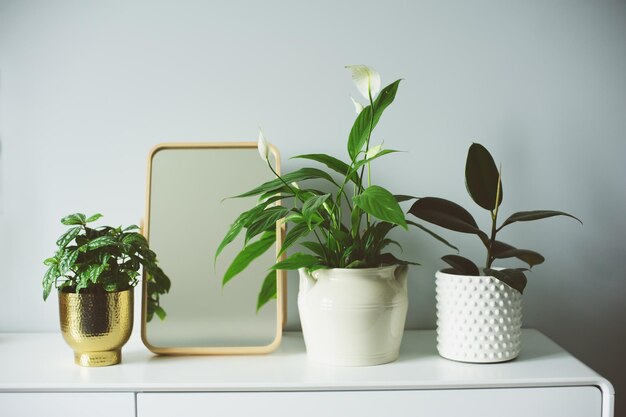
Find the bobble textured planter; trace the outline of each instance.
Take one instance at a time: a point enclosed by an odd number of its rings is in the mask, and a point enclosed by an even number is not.
[[[479,363],[491,363],[511,360],[519,356],[522,319],[522,294],[492,276],[467,276],[448,273],[444,270],[436,272],[437,328],[437,348],[440,355],[445,358],[457,361]]]
[[[305,269],[300,269],[300,287],[298,297],[298,305],[304,338],[309,359],[326,364],[344,366],[365,366],[383,364],[397,359],[404,330],[408,306],[407,285],[407,276],[408,268],[404,266],[389,266],[389,267],[358,269],[320,269],[309,275]]]

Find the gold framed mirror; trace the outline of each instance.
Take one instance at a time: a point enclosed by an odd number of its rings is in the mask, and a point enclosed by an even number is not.
[[[142,339],[147,348],[158,354],[245,354],[266,353],[275,349],[280,343],[285,315],[285,275],[282,270],[277,272],[277,296],[256,313],[257,296],[269,267],[275,263],[283,235],[283,228],[277,226],[276,254],[269,251],[257,259],[242,273],[223,287],[221,278],[244,241],[241,236],[222,252],[218,261],[214,264],[215,251],[237,214],[247,210],[254,205],[253,198],[231,199],[227,198],[253,188],[262,182],[274,179],[273,175],[259,155],[255,142],[215,143],[168,143],[157,145],[149,153],[144,233],[153,251],[157,253],[160,266],[172,281],[170,292],[161,296],[161,305],[168,315],[162,320],[155,316],[148,323],[146,307],[147,292],[145,277],[142,287]],[[277,173],[280,165],[278,152],[271,147]]]

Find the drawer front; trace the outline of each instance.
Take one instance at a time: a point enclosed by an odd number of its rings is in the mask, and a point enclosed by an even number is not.
[[[543,416],[558,417],[601,417],[601,392],[596,386],[583,387],[471,389],[393,391],[270,392],[212,393],[142,393],[137,395],[137,417],[160,417],[169,416],[206,417],[211,416],[248,417],[252,415],[258,417],[301,417],[340,416],[379,417],[383,416],[406,417],[424,416],[453,417],[464,416],[475,417],[539,417]]]
[[[135,393],[0,393],[0,416],[5,417],[109,417],[135,417]]]

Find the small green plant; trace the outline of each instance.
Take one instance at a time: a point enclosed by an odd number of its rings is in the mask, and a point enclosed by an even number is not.
[[[528,264],[529,268],[544,262],[545,258],[540,254],[532,250],[516,248],[497,239],[497,233],[510,224],[536,220],[557,216],[568,216],[580,222],[579,219],[565,212],[548,210],[523,211],[512,214],[499,227],[497,223],[499,210],[503,197],[501,174],[488,150],[480,144],[475,143],[470,146],[467,157],[465,170],[466,188],[472,199],[481,207],[490,212],[491,226],[489,234],[480,230],[472,215],[458,204],[441,198],[428,197],[417,199],[408,212],[423,220],[450,230],[477,235],[487,250],[487,254],[483,273],[494,277],[522,293],[528,281],[524,273],[527,268],[493,269],[492,264],[497,259],[516,258]],[[462,275],[480,275],[481,271],[475,263],[468,259],[458,255],[447,255],[441,258],[452,267],[451,272]]]
[[[215,257],[245,229],[245,246],[234,259],[222,278],[225,285],[276,242],[276,222],[287,223],[291,226],[284,240],[279,256],[299,242],[304,252],[297,252],[272,266],[264,281],[257,301],[257,310],[276,295],[276,270],[335,268],[366,268],[397,264],[416,264],[398,258],[388,250],[391,246],[402,247],[387,235],[397,227],[407,229],[411,225],[426,231],[451,247],[447,242],[417,223],[407,220],[399,204],[413,197],[395,195],[381,186],[372,184],[370,165],[376,159],[398,151],[382,148],[382,144],[371,146],[372,133],[386,108],[394,101],[401,79],[382,88],[379,74],[371,68],[363,65],[349,66],[357,88],[370,104],[363,106],[352,99],[358,114],[349,134],[347,148],[349,158],[347,162],[323,153],[299,155],[295,157],[324,165],[328,171],[308,166],[279,176],[270,160],[269,147],[261,131],[259,135],[258,151],[276,178],[236,197],[259,196],[257,205],[239,216],[233,223],[216,251]],[[308,185],[314,179],[327,192]]]
[[[161,319],[165,318],[166,313],[160,305],[160,296],[170,290],[170,280],[157,264],[156,254],[149,248],[145,237],[136,231],[140,227],[133,225],[125,228],[104,226],[97,228],[88,227],[88,223],[98,220],[102,215],[98,214],[88,217],[81,213],[76,213],[62,218],[61,223],[70,227],[56,242],[58,247],[54,256],[43,261],[48,268],[43,279],[43,299],[47,299],[53,287],[63,291],[77,293],[114,292],[126,290],[137,285],[141,266],[147,274],[147,291],[148,295],[147,320],[151,320],[155,314]]]

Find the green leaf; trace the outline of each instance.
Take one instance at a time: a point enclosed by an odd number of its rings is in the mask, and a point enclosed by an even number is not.
[[[57,278],[60,274],[56,265],[50,266],[45,275],[43,281],[43,297],[44,301],[47,299],[54,285]]]
[[[397,225],[387,222],[378,222],[373,225],[366,230],[365,231],[363,237],[364,240],[372,244],[376,242],[381,242],[387,235]]]
[[[81,274],[81,278],[94,284],[98,283],[98,280],[105,268],[105,265],[97,264],[93,264],[88,266],[88,268]]]
[[[243,228],[242,223],[238,221],[238,218],[230,227],[216,251],[214,257],[214,263],[218,257],[225,247],[233,241],[239,234]]]
[[[93,222],[101,218],[102,216],[102,214],[98,213],[96,214],[95,214],[86,219],[85,223],[88,223]]]
[[[346,231],[339,229],[331,228],[329,230],[331,234],[332,238],[333,238],[339,243],[343,245],[345,245],[349,244],[350,240],[350,236]]]
[[[82,228],[81,226],[77,226],[71,228],[64,233],[56,242],[57,246],[62,249],[63,249],[81,232]]]
[[[118,285],[120,284],[116,282],[111,282],[103,284],[103,288],[104,288],[106,292],[116,292],[120,290],[121,290],[122,286]]]
[[[263,195],[260,196],[258,202],[258,206],[266,207],[278,201],[280,201],[283,199],[290,198],[294,196],[274,195],[268,195],[264,197]]]
[[[252,261],[260,256],[267,251],[270,247],[276,243],[276,234],[275,229],[264,233],[259,240],[249,244],[244,247],[235,258],[225,273],[221,284],[224,285],[234,277],[245,269]]]
[[[300,253],[299,252],[293,254],[284,260],[277,263],[271,267],[271,270],[295,270],[303,267],[307,268],[321,263],[318,257],[312,255]]]
[[[441,242],[442,243],[458,252],[458,248],[450,243],[445,239],[439,235],[420,224],[412,221],[407,220],[407,224],[411,225],[420,229]]]
[[[162,270],[158,265],[151,263],[147,263],[144,261],[142,261],[142,265],[148,270],[148,294],[156,293],[161,294],[168,293],[171,287],[171,282],[169,278]]]
[[[457,255],[444,255],[441,259],[448,264],[453,268],[455,272],[462,275],[479,276],[480,272],[479,268],[470,260],[464,257]]]
[[[94,250],[106,246],[111,245],[115,245],[119,242],[110,236],[106,235],[105,236],[101,236],[94,239],[90,241],[86,244],[79,249],[84,252]]]
[[[522,293],[527,283],[527,279],[525,275],[521,270],[517,269],[508,269],[498,270],[486,268],[484,270],[485,274],[492,276],[497,279],[506,284],[512,288]]]
[[[401,151],[389,149],[385,149],[373,157],[371,158],[359,160],[359,161],[355,163],[355,165],[353,169],[354,172],[358,171],[358,169],[374,160],[387,154],[401,152]]]
[[[408,229],[405,217],[398,203],[392,194],[382,187],[373,185],[365,189],[362,194],[355,196],[353,200],[355,205],[359,207],[367,213],[379,219],[402,227]]]
[[[311,231],[306,223],[296,223],[292,228],[288,230],[281,248],[278,254],[278,256],[282,255],[285,251],[296,243],[300,239],[311,233]]]
[[[154,308],[154,312],[158,317],[160,320],[164,320],[166,317],[166,313],[163,308],[158,305],[155,305]]]
[[[477,143],[473,143],[469,148],[466,163],[465,174],[467,191],[475,202],[486,210],[493,211],[496,207],[496,197],[500,175],[496,165],[492,157],[486,148]],[[497,207],[501,204],[503,195],[502,184],[500,184],[500,192],[498,198]]]
[[[290,209],[280,206],[272,206],[260,212],[255,218],[251,219],[247,228],[245,239],[246,244],[254,237],[270,229],[276,228],[276,222],[283,218],[289,213]]]
[[[365,261],[358,259],[356,260],[355,260],[346,265],[345,268],[351,269],[364,268],[368,267],[367,263]],[[379,264],[381,264],[386,263],[381,261]]]
[[[288,187],[284,186],[277,189],[272,189],[267,192],[261,193],[258,197],[259,204],[263,204],[268,201],[275,201],[288,198],[295,196],[291,189]]]
[[[475,234],[479,236],[486,246],[489,241],[488,236],[478,228],[478,226],[472,215],[459,205],[448,200],[432,197],[424,197],[415,202],[409,210],[409,213],[427,222],[458,232]]]
[[[147,247],[148,243],[144,236],[138,233],[127,233],[122,239],[122,243],[128,245],[132,245],[142,247]]]
[[[76,213],[67,216],[61,219],[61,223],[65,225],[85,225],[86,221],[86,217],[84,214],[80,213]]]
[[[285,183],[297,182],[312,179],[323,179],[328,181],[337,186],[338,185],[329,174],[321,170],[314,168],[307,168],[305,167],[293,172],[282,175],[282,180],[279,178],[269,181],[249,191],[231,198],[236,198],[247,197],[282,189]]]
[[[292,158],[296,158],[312,160],[321,163],[325,165],[329,168],[346,177],[350,171],[350,166],[342,161],[334,157],[324,154],[305,154],[303,155],[299,155]],[[349,177],[350,180],[357,185],[360,184],[359,178],[355,171]]]
[[[373,130],[376,124],[372,121],[372,108],[368,105],[359,113],[350,131],[348,143],[348,153],[352,161],[355,161],[359,153],[364,147],[367,141],[370,126]]]
[[[306,242],[301,242],[301,245],[312,252],[318,256],[318,258],[323,259],[325,258],[325,252],[324,248],[321,244],[317,242],[305,241]]]
[[[258,294],[256,311],[258,312],[266,303],[273,299],[276,299],[277,293],[277,279],[276,272],[277,271],[273,270],[268,273],[263,282],[259,294]]]
[[[65,250],[60,260],[59,265],[59,275],[65,275],[71,268],[75,263],[79,254],[79,250]]]
[[[374,120],[375,124],[377,124],[381,116],[386,108],[394,101],[399,85],[402,80],[398,79],[384,88],[383,88],[374,102]]]
[[[565,216],[570,217],[576,220],[582,224],[582,221],[576,217],[570,214],[563,212],[559,211],[545,210],[537,210],[533,211],[524,211],[515,213],[508,218],[497,230],[499,231],[504,227],[515,222],[532,221],[556,216]]]
[[[125,232],[127,232],[136,230],[140,230],[140,227],[136,225],[131,225],[122,230]]]
[[[79,278],[76,285],[75,291],[77,294],[80,293],[81,290],[86,288],[89,286],[89,282],[86,277],[81,277],[83,276],[79,277],[77,278]]]
[[[350,216],[351,218],[351,234],[353,238],[357,237],[359,233],[360,220],[363,212],[358,206],[354,206]]]
[[[44,260],[43,264],[47,266],[59,265],[58,264],[59,262],[57,258],[53,257],[52,257]]]
[[[302,215],[307,224],[310,230],[312,228],[312,224],[314,220],[314,214],[317,214],[319,208],[327,201],[331,194],[325,194],[323,195],[315,196],[306,200],[302,207]]]
[[[245,212],[241,213],[235,221],[230,227],[219,246],[218,247],[214,256],[214,261],[216,261],[218,257],[225,247],[233,241],[239,234],[248,220],[248,219],[255,218],[259,213],[263,211],[265,206],[262,204],[260,204]]]
[[[384,88],[379,94],[374,103],[374,112],[372,116],[372,106],[367,106],[360,112],[355,121],[349,134],[348,147],[348,152],[352,161],[355,161],[359,153],[366,144],[370,127],[375,128],[380,118],[384,111],[394,100],[399,84],[401,80],[397,80]]]

